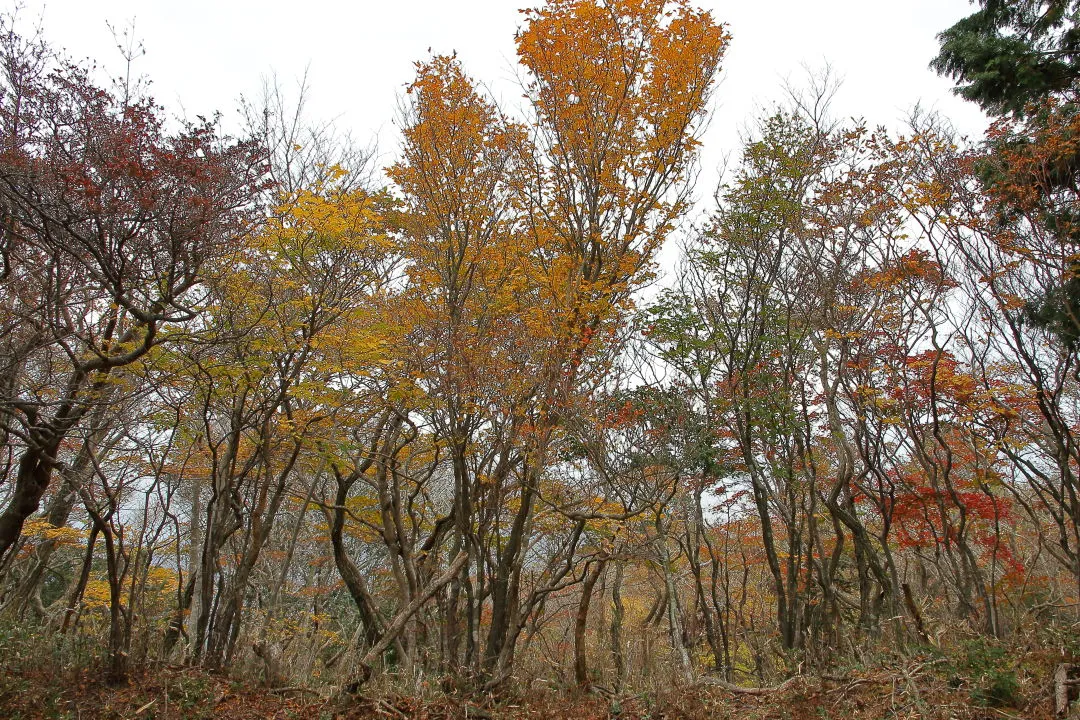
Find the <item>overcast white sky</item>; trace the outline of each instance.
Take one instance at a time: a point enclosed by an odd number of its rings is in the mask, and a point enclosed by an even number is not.
[[[377,136],[380,149],[388,159],[398,144],[393,123],[397,99],[412,76],[412,63],[428,54],[457,51],[471,75],[487,85],[503,106],[513,106],[521,95],[514,83],[514,32],[522,20],[517,8],[539,3],[533,0],[301,0],[24,0],[23,20],[28,24],[41,14],[46,37],[76,58],[91,57],[118,73],[123,64],[106,22],[121,29],[134,21],[135,34],[147,48],[136,69],[152,79],[154,96],[169,109],[191,116],[219,111],[235,121],[239,95],[256,96],[264,78],[274,73],[289,86],[308,68],[312,89],[311,116],[318,119],[333,118],[362,142]],[[715,113],[707,137],[699,195],[709,196],[716,177],[712,169],[739,148],[739,133],[756,108],[781,98],[783,81],[805,79],[804,65],[820,70],[827,62],[844,81],[833,108],[837,116],[862,116],[872,125],[897,126],[916,102],[943,113],[963,133],[979,137],[986,123],[978,109],[950,95],[951,83],[927,69],[937,49],[936,34],[975,9],[968,0],[697,0],[727,26],[733,36],[715,97]]]

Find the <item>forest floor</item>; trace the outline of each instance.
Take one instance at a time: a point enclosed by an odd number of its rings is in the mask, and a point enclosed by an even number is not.
[[[1010,660],[1019,671],[999,677],[993,670],[976,675],[957,673],[958,664],[943,658],[916,659],[901,665],[853,671],[822,677],[799,677],[771,690],[726,689],[706,680],[690,689],[672,689],[667,696],[645,694],[615,699],[592,693],[532,693],[487,700],[449,695],[423,699],[389,695],[344,695],[329,699],[315,690],[302,688],[269,688],[184,667],[162,667],[136,673],[126,685],[110,686],[101,679],[101,673],[89,669],[61,671],[46,666],[5,670],[0,658],[0,718],[7,720],[155,720],[176,719],[282,720],[453,719],[514,720],[532,718],[587,720],[592,718],[790,720],[917,718],[948,720],[1017,719],[1036,720],[1053,718],[1053,671],[1059,659],[1045,653]]]

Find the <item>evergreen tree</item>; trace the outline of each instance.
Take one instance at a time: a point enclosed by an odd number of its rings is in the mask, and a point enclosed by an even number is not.
[[[1076,20],[1080,3],[1075,0],[981,0],[979,10],[940,34],[941,51],[932,63],[933,69],[958,81],[957,93],[966,99],[976,102],[990,115],[1025,115],[1030,105],[1053,95],[1072,93],[1080,76],[1080,29]]]
[[[1043,234],[1056,240],[1058,251],[1049,261],[1061,266],[1060,286],[1030,300],[1023,311],[1027,320],[1050,330],[1072,349],[1080,338],[1080,213],[1077,209],[1080,193],[1080,106],[1077,91],[1080,87],[1080,0],[980,0],[980,9],[940,34],[941,51],[931,64],[936,71],[957,81],[956,94],[975,102],[996,120],[988,136],[988,157],[976,167],[989,196],[997,202],[1001,224],[1016,227],[1019,237]]]

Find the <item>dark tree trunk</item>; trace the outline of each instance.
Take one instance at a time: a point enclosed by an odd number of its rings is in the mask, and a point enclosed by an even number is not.
[[[590,685],[587,670],[585,642],[588,614],[594,587],[606,565],[606,560],[600,559],[595,562],[591,572],[587,574],[583,584],[582,593],[576,617],[574,635],[575,642],[574,651],[574,664],[575,680],[580,687],[586,688]]]
[[[57,450],[57,443],[51,443],[43,447],[31,447],[25,450],[19,462],[13,494],[10,502],[0,515],[0,561],[20,537],[25,520],[38,510],[40,501],[50,483],[55,465],[55,454]]]

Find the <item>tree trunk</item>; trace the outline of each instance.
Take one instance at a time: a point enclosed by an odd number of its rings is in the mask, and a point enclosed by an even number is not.
[[[606,564],[606,560],[600,559],[594,562],[593,570],[588,573],[583,583],[582,594],[575,620],[574,639],[574,665],[575,679],[579,687],[586,688],[590,685],[587,670],[585,640],[587,626],[588,614],[594,587]]]
[[[360,683],[366,682],[370,678],[371,672],[371,665],[396,639],[412,616],[443,587],[451,581],[465,564],[468,558],[468,553],[462,551],[454,560],[443,574],[436,578],[405,607],[400,610],[386,627],[380,639],[371,646],[358,663],[362,673]]]
[[[9,504],[0,515],[0,563],[19,538],[26,519],[38,510],[40,500],[50,483],[55,463],[54,459],[57,449],[57,443],[52,443],[45,447],[31,447],[26,449],[19,461],[13,494]]]
[[[687,649],[682,639],[682,630],[677,606],[676,591],[672,569],[672,560],[667,544],[667,537],[660,518],[658,516],[657,521],[658,540],[658,549],[664,577],[667,598],[666,607],[670,638],[672,649],[676,656],[683,680],[688,683],[693,682],[693,670]]]
[[[612,614],[610,630],[611,644],[611,652],[615,671],[614,692],[617,694],[621,692],[627,677],[627,670],[623,644],[622,632],[625,610],[622,600],[621,594],[624,572],[624,563],[620,561],[616,563],[614,579],[612,585]]]

